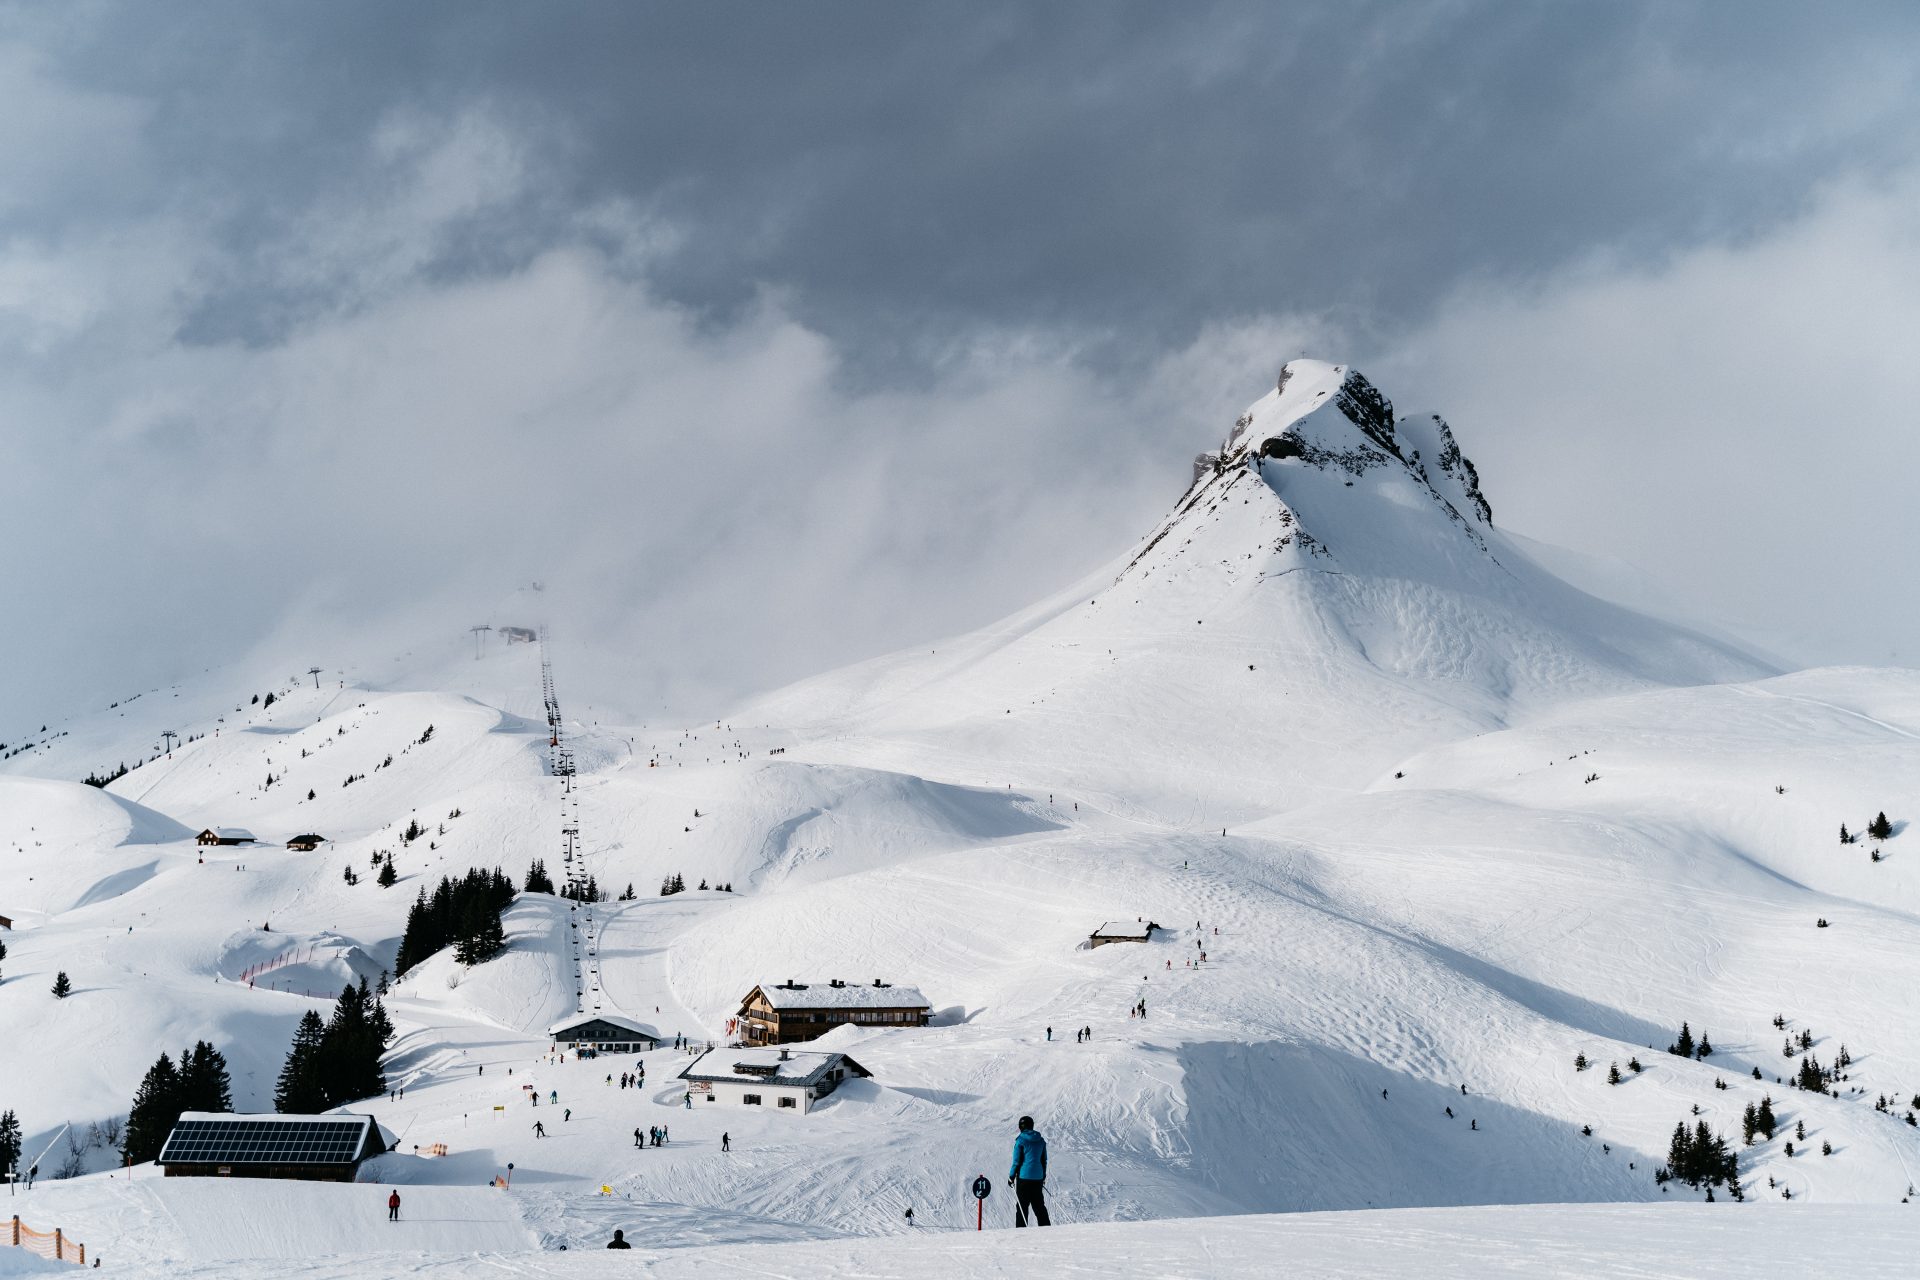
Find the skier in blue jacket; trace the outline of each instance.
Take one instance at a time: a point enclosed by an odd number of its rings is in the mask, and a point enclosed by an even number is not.
[[[1046,1143],[1042,1135],[1038,1133],[1030,1116],[1022,1116],[1013,1146],[1012,1161],[1008,1182],[1016,1189],[1017,1201],[1015,1227],[1025,1227],[1030,1212],[1037,1226],[1050,1226],[1050,1220],[1044,1197],[1044,1183],[1047,1165]]]

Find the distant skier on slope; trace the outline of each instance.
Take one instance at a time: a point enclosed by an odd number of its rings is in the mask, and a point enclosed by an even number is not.
[[[630,1249],[630,1244],[624,1240],[624,1233],[622,1229],[615,1229],[612,1240],[607,1244],[606,1249]]]
[[[401,1202],[401,1198],[395,1188],[391,1193],[387,1202],[389,1211],[389,1221],[398,1221]]]
[[[1016,1227],[1025,1227],[1030,1211],[1037,1226],[1050,1226],[1050,1218],[1044,1200],[1044,1183],[1046,1175],[1047,1155],[1045,1140],[1037,1131],[1031,1116],[1022,1116],[1018,1123],[1019,1130],[1014,1141],[1008,1184],[1016,1189]]]

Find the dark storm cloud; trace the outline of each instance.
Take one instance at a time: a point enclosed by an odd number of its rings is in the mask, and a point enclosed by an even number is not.
[[[706,710],[732,696],[833,663],[990,620],[1120,551],[1180,488],[1186,463],[1300,349],[1381,367],[1400,402],[1446,409],[1522,529],[1679,571],[1690,598],[1789,631],[1766,607],[1824,611],[1877,571],[1843,492],[1810,499],[1796,567],[1819,588],[1783,594],[1755,526],[1767,498],[1800,478],[1790,451],[1805,408],[1743,384],[1746,353],[1806,350],[1847,367],[1855,434],[1829,447],[1834,477],[1902,451],[1898,338],[1920,326],[1911,299],[1919,12],[1909,6],[1687,5],[546,5],[16,5],[0,17],[0,487],[0,600],[36,625],[1,630],[0,712],[34,716],[171,675],[257,641],[451,625],[531,576],[562,584],[633,704]],[[1677,433],[1696,484],[1646,464]],[[1659,391],[1640,395],[1617,372],[1630,362]],[[1855,657],[1837,627],[1811,648]],[[1920,647],[1919,614],[1886,646]]]
[[[1419,313],[1466,274],[1529,275],[1599,242],[1649,256],[1702,237],[1761,230],[1799,207],[1811,185],[1853,168],[1908,160],[1915,140],[1911,57],[1920,11],[1902,4],[1857,11],[1791,4],[1689,5],[1364,4],[526,5],[413,4],[129,6],[52,33],[58,70],[78,83],[152,103],[151,169],[187,178],[232,247],[270,246],[313,200],[359,170],[359,142],[394,110],[441,114],[484,104],[543,137],[540,187],[487,223],[442,265],[453,272],[535,252],[568,211],[607,197],[637,202],[680,228],[682,241],[652,267],[666,297],[704,309],[737,309],[766,285],[791,288],[800,317],[851,343],[863,364],[942,351],[957,325],[1062,325],[1112,338],[1127,353],[1185,342],[1210,319],[1279,310],[1340,313],[1372,326]],[[209,336],[273,321],[287,303],[242,277],[199,318]]]

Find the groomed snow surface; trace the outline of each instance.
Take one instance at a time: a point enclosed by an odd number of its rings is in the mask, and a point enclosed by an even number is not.
[[[474,649],[467,623],[385,671],[218,671],[5,739],[34,747],[0,763],[0,915],[13,917],[0,991],[0,1106],[18,1112],[42,1178],[14,1201],[29,1226],[63,1228],[114,1269],[170,1275],[597,1274],[610,1265],[664,1275],[1223,1274],[1751,1274],[1765,1267],[1911,1275],[1920,1133],[1905,1117],[1920,1089],[1920,885],[1907,806],[1920,765],[1920,673],[1856,668],[1783,674],[1723,643],[1603,602],[1567,586],[1472,507],[1469,470],[1431,419],[1388,451],[1336,410],[1344,371],[1303,365],[1142,544],[1084,585],[991,628],[819,677],[698,725],[625,724],[570,710],[571,794],[548,771],[537,645]],[[588,988],[575,986],[579,914],[557,897],[521,894],[507,914],[508,952],[472,970],[442,952],[392,988],[391,1096],[357,1103],[400,1141],[352,1186],[163,1178],[61,1136],[122,1115],[152,1058],[207,1038],[228,1054],[237,1110],[265,1110],[295,1022],[353,980],[389,967],[413,895],[472,866],[561,867],[563,813],[602,889],[639,896],[598,905]],[[930,1027],[843,1026],[806,1048],[846,1052],[871,1071],[805,1115],[684,1100],[685,1050],[559,1062],[544,1032],[581,1006],[705,1045],[754,986],[788,979],[918,988],[934,1008]],[[1737,1148],[1747,1205],[1654,1181],[1675,1124],[1705,1122]],[[1022,1113],[1048,1137],[1053,1228],[1009,1237],[1008,1150]],[[1844,1045],[1852,1062],[1831,1095],[1792,1088],[1802,1052],[1832,1066]],[[1086,946],[1097,926],[1145,917],[1163,926],[1150,943]],[[1741,1144],[1741,1110],[1771,1097],[1775,1137]],[[552,646],[563,709],[602,697],[569,687],[564,635]],[[1716,1050],[1704,1061],[1666,1054],[1683,1021]],[[995,1180],[983,1238],[964,1188],[980,1172]],[[260,844],[199,848],[194,832],[246,827]],[[75,781],[121,762],[147,761],[102,791]],[[1840,844],[1885,809],[1893,835]],[[1301,453],[1250,451],[1279,432],[1303,441]],[[399,884],[374,883],[379,852],[392,851]],[[670,1141],[638,1151],[632,1134],[664,1125]],[[304,831],[327,837],[311,854],[283,847]],[[636,1252],[601,1257],[615,1227]],[[154,760],[163,729],[191,737]],[[606,1081],[645,1065],[638,1091]]]

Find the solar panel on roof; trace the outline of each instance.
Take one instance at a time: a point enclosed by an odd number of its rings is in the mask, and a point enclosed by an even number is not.
[[[159,1157],[159,1163],[208,1164],[352,1164],[361,1150],[367,1121],[359,1116],[292,1121],[245,1119],[218,1120],[202,1119],[180,1121],[169,1136]]]

